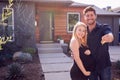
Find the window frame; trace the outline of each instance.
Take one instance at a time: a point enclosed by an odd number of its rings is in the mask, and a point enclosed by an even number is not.
[[[78,21],[76,22],[80,21],[80,13],[78,12],[67,12],[67,31],[68,33],[72,33],[74,31],[69,31],[69,14],[77,14],[78,16]]]
[[[11,42],[15,41],[15,37],[14,30],[14,9],[13,8],[9,8],[3,7],[2,10],[3,13],[4,11],[4,9],[11,9],[12,11],[12,24],[8,26],[12,26],[13,34],[12,33],[12,38]]]

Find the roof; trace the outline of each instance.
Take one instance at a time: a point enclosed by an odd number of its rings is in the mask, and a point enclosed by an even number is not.
[[[120,13],[120,7],[119,7],[112,9],[113,13],[114,12]]]
[[[98,7],[93,5],[94,10],[95,9],[97,14],[100,15],[115,15],[118,16],[116,15],[120,16],[120,13],[113,12],[105,10],[102,9]]]
[[[20,1],[25,1],[38,2],[68,2],[68,3],[73,1],[69,0],[22,0]]]
[[[84,7],[91,6],[95,9],[97,14],[100,15],[119,15],[120,17],[120,13],[113,12],[105,10],[102,9],[94,5],[90,5],[81,3],[75,3],[77,2],[73,3],[69,6],[74,7]]]
[[[93,8],[97,11],[95,12],[99,15],[113,15],[120,16],[120,13],[113,12],[105,10],[102,9],[94,5],[86,4],[73,2],[70,6],[71,7],[82,7],[93,6]],[[120,8],[119,6],[119,10],[120,12]]]
[[[82,7],[80,6],[86,7],[91,5],[86,4],[73,2],[70,6],[73,7]]]
[[[24,1],[34,1],[45,2],[51,2],[62,1],[72,1],[70,0],[21,0]]]
[[[27,2],[25,1],[30,2],[60,2],[65,3],[63,2],[68,3],[72,3],[74,1],[70,0],[12,0],[15,1],[22,1]],[[0,0],[0,2],[4,2],[2,1],[8,2],[8,0]]]
[[[19,0],[22,1],[35,2],[45,3],[43,4],[49,3],[47,4],[52,3],[52,4],[55,3],[59,3],[61,6],[61,4],[64,5],[68,5],[70,7],[82,7],[93,6],[93,8],[97,11],[95,12],[99,15],[119,15],[120,17],[120,13],[113,12],[105,10],[102,9],[94,5],[90,5],[81,3],[77,3],[71,0]],[[120,7],[117,9],[113,9],[115,10],[119,10],[120,12]],[[2,0],[0,0],[0,1],[1,1]],[[6,0],[4,0],[4,1],[5,1]],[[16,0],[14,0],[14,1],[15,1]]]

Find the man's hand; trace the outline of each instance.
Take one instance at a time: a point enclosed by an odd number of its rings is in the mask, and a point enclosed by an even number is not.
[[[114,39],[113,34],[111,33],[109,33],[103,36],[102,37],[101,44],[108,43],[112,42]]]
[[[70,53],[72,59],[74,59],[73,53],[70,49],[69,53]]]

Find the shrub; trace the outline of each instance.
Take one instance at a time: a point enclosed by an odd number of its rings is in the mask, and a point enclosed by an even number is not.
[[[20,65],[22,64],[17,63],[13,63],[9,65],[8,64],[8,69],[6,79],[4,80],[21,80],[22,77],[23,79],[24,72],[23,74],[24,70],[23,66]]]
[[[32,61],[32,57],[31,54],[27,53],[20,52],[16,52],[13,56],[13,60],[17,61],[21,63],[25,63],[30,62]]]
[[[36,49],[35,48],[27,47],[29,48],[24,48],[23,47],[22,52],[26,53],[30,53],[32,55],[36,53]]]
[[[0,51],[0,67],[8,65],[5,63],[10,60],[12,60],[12,55],[13,57],[14,52],[18,51],[22,48],[19,46],[14,42],[6,42],[8,43],[4,44],[1,45],[3,49],[1,50]]]
[[[118,70],[118,74],[120,74],[120,61],[119,59],[116,63],[116,67]]]
[[[116,68],[120,70],[120,61],[119,59],[116,63]]]

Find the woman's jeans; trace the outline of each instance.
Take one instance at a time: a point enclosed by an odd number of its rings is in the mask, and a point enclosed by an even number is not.
[[[104,69],[98,72],[99,71],[95,71],[92,73],[91,74],[89,78],[89,80],[111,80],[111,67],[108,67]]]

